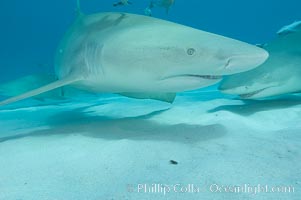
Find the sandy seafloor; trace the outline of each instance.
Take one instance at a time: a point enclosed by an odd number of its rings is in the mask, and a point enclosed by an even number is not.
[[[131,99],[117,95],[94,97],[83,97],[72,101],[54,102],[30,100],[0,108],[0,200],[74,200],[177,199],[185,200],[196,199],[232,199],[271,199],[275,200],[282,199],[296,200],[301,198],[301,98],[295,95],[276,100],[262,101],[243,101],[236,99],[229,99],[215,91],[195,91],[179,94],[172,105],[156,101]],[[295,191],[290,193],[282,193],[262,192],[255,195],[247,192],[210,192],[212,184],[231,186],[248,184],[254,186],[260,185],[277,186],[293,186]],[[189,192],[183,193],[172,191],[164,195],[162,192],[138,192],[138,184],[153,184],[184,185],[193,184],[200,188],[200,192]],[[177,165],[171,164],[170,160],[178,161]]]

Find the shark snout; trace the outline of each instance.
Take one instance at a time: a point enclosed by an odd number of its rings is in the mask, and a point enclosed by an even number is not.
[[[239,73],[251,70],[259,66],[265,62],[269,56],[268,52],[263,49],[255,47],[253,48],[255,48],[254,52],[250,53],[239,53],[228,57],[225,62],[224,69],[226,72],[226,74],[232,74]]]

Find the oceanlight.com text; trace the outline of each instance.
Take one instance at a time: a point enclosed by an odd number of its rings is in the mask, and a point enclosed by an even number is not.
[[[241,194],[243,193],[253,195],[257,195],[261,193],[295,193],[295,188],[292,186],[273,186],[260,184],[254,185],[249,184],[235,185],[231,185],[213,184],[206,186],[199,184],[162,184],[158,183],[148,184],[142,183],[144,184],[127,184],[127,191],[131,193],[151,194],[166,195],[173,193],[177,193],[181,194],[186,193],[188,194],[208,192],[217,194],[222,193],[234,193]]]

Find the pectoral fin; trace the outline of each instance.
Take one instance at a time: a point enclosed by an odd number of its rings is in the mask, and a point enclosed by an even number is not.
[[[150,99],[157,100],[170,103],[174,103],[173,102],[176,96],[176,93],[120,93],[120,95],[121,95],[132,98],[141,99]]]
[[[48,74],[33,74],[35,75],[30,75],[26,76],[10,81],[3,83],[0,84],[0,95],[5,96],[11,97],[13,96],[17,96],[26,92],[43,86],[53,82],[57,80],[55,76],[56,75]]]
[[[81,80],[81,78],[71,77],[66,77],[66,78],[59,80],[56,81],[46,85],[30,91],[14,97],[8,99],[1,102],[0,101],[0,106],[6,105],[12,103],[28,98],[50,91],[63,86],[68,85],[77,81]]]

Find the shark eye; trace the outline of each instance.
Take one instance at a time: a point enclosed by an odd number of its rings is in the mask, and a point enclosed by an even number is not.
[[[188,49],[187,50],[187,54],[191,56],[195,54],[196,50],[194,48],[190,48]]]

